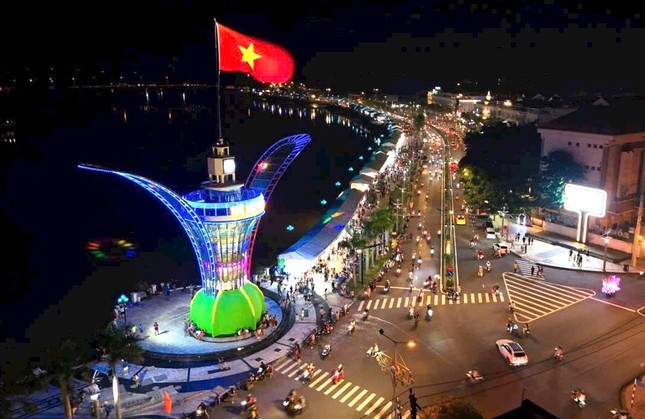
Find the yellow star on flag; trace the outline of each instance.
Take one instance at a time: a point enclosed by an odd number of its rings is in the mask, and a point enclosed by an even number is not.
[[[254,69],[254,61],[257,59],[261,58],[262,56],[256,53],[255,54],[253,42],[251,43],[248,48],[245,48],[241,46],[238,46],[238,47],[242,53],[242,62],[244,62],[248,63],[251,68]]]

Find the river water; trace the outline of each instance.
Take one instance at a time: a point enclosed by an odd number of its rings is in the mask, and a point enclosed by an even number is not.
[[[199,283],[195,261],[188,240],[174,217],[153,196],[122,178],[77,169],[78,163],[89,163],[138,174],[158,182],[183,195],[207,179],[205,152],[218,137],[216,91],[212,88],[140,89],[132,90],[80,90],[53,93],[30,105],[3,109],[16,123],[16,142],[0,144],[1,222],[9,251],[5,252],[2,271],[7,289],[2,296],[2,335],[22,339],[24,334],[40,334],[54,327],[75,331],[83,321],[94,327],[104,321],[117,296],[131,292],[138,282],[158,283],[171,280]],[[253,268],[274,263],[277,256],[315,224],[326,209],[321,200],[331,203],[361,168],[384,129],[340,108],[263,98],[256,95],[222,91],[222,135],[229,141],[237,162],[237,180],[244,181],[252,165],[273,142],[290,135],[308,133],[313,140],[291,165],[278,184],[263,216],[254,254]],[[130,243],[135,251],[127,252],[122,243]]]

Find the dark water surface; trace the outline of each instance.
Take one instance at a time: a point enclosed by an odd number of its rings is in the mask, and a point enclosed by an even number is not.
[[[198,283],[197,266],[187,239],[176,219],[153,196],[120,177],[78,170],[77,163],[91,163],[148,177],[183,195],[207,179],[205,152],[217,138],[215,89],[147,89],[112,92],[108,90],[57,92],[13,106],[3,105],[1,118],[16,119],[16,143],[0,143],[0,225],[6,246],[0,270],[3,282],[1,336],[23,339],[25,334],[46,334],[54,328],[71,333],[103,324],[118,294],[131,292],[138,282],[158,283],[173,280]],[[274,263],[277,256],[316,223],[324,211],[322,198],[331,203],[363,165],[358,156],[368,157],[374,139],[384,132],[382,127],[371,124],[341,109],[263,99],[257,96],[226,92],[222,94],[224,138],[230,140],[237,164],[237,180],[244,182],[252,165],[273,142],[290,135],[308,133],[313,141],[292,164],[278,185],[263,217],[254,254],[253,268]],[[112,238],[126,240],[137,246],[137,257],[125,259],[120,248],[103,246],[113,261],[97,260],[87,249],[88,242]]]

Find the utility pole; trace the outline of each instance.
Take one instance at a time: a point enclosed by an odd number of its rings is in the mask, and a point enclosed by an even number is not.
[[[632,267],[635,267],[637,262],[637,256],[639,256],[640,250],[641,221],[643,214],[644,197],[645,193],[641,191],[637,216],[637,220],[636,227],[634,233],[632,248],[632,258],[631,263]]]

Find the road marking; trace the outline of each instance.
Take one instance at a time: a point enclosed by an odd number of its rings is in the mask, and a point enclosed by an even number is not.
[[[364,300],[360,302],[359,306],[357,311],[361,311],[365,302]]]
[[[390,402],[386,403],[376,416],[375,415],[374,419],[380,419],[382,415],[386,414],[392,405],[392,401],[388,401]]]
[[[317,388],[316,387],[316,391],[321,391],[325,388],[332,383],[332,381],[331,376],[330,378],[326,380]]]
[[[306,367],[307,364],[306,363],[302,363],[304,364],[299,368],[296,369],[288,375],[288,377],[292,377],[297,374],[303,372]],[[285,374],[285,372],[281,372],[284,374]]]
[[[442,294],[441,297],[441,304],[444,305],[445,305],[446,298],[445,294]]]
[[[309,385],[310,388],[312,388],[316,385],[327,376],[330,374],[327,372],[323,372],[325,373],[320,376],[314,381],[310,384]]]
[[[369,300],[367,304],[366,310],[367,309],[369,310],[372,303],[372,300]]]
[[[341,384],[345,382],[343,379],[341,379],[335,384],[334,385],[332,381],[332,385],[324,392],[324,395],[329,395],[331,392],[339,389]]]
[[[367,391],[368,390],[364,389],[348,404],[349,407],[353,407],[358,401],[359,400],[364,396]],[[345,400],[341,400],[342,403]]]
[[[340,401],[341,403],[345,403],[346,400],[354,393],[359,389],[360,389],[360,386],[356,385],[355,387],[343,396]],[[364,391],[366,391],[365,389]]]
[[[490,296],[487,292],[485,295],[484,293],[485,297],[486,303],[489,303],[490,301]]]
[[[633,312],[637,312],[637,310],[615,304],[607,301],[601,300],[597,298],[593,297],[590,297],[590,299],[598,302],[610,305],[615,307],[620,308],[627,311]]]
[[[480,292],[478,295],[478,302],[481,303],[482,303],[482,295]]]
[[[390,301],[389,307],[390,309],[393,308],[395,301],[398,301],[393,298],[391,298]],[[400,304],[400,301],[399,302]]]
[[[373,393],[365,399],[365,400],[355,409],[360,412],[376,395],[377,394]]]
[[[405,304],[404,302],[405,307],[408,307],[409,305],[409,297],[405,297]]]
[[[281,366],[277,368],[276,369],[276,370],[282,372],[280,373],[284,374],[295,367],[299,366],[298,365],[297,363],[292,363],[286,368],[282,369]]]
[[[346,384],[338,391],[332,396],[332,399],[337,399],[346,389],[352,385],[352,383],[350,382],[346,382]]]
[[[365,412],[365,416],[369,414],[374,410],[381,405],[381,404],[385,399],[382,397],[381,397]]]
[[[374,305],[373,309],[378,309],[379,303],[382,300],[377,300],[379,299],[375,300],[374,301]]]

